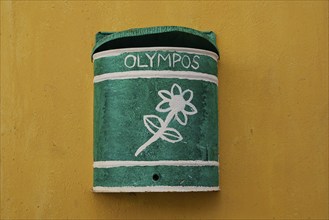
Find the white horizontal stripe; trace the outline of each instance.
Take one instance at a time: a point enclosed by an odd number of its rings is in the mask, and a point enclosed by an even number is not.
[[[219,58],[217,54],[211,51],[199,49],[192,48],[176,47],[144,47],[140,48],[130,48],[118,49],[108,50],[96,53],[92,56],[94,60],[104,57],[113,56],[121,55],[120,54],[128,52],[142,52],[146,51],[148,52],[163,51],[182,52],[192,54],[203,55],[208,56],[215,60],[216,61],[218,61],[218,57]]]
[[[193,72],[191,71],[169,71],[165,70],[161,71],[153,71],[149,70],[145,71],[141,71],[137,71],[119,72],[107,73],[95,76],[94,79],[94,83],[96,83],[107,80],[118,80],[127,79],[148,78],[172,78],[181,79],[196,80],[200,80],[209,82],[214,83],[218,86],[218,80],[216,76],[204,73]]]
[[[208,161],[194,160],[196,161],[191,160],[185,161],[181,160],[177,161],[172,161],[167,160],[163,161],[98,161],[94,162],[94,168],[103,168],[122,167],[143,166],[219,166],[219,165],[218,161]]]
[[[107,187],[95,186],[97,187],[93,187],[93,191],[96,192],[112,192],[116,193],[123,192],[190,192],[219,191],[219,187],[213,187],[193,186],[155,186],[135,187]]]

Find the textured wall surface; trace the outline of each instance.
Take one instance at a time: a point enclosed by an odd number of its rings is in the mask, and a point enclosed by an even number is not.
[[[288,219],[313,218],[328,218],[328,1],[274,2],[145,2],[43,2],[19,2],[1,1],[1,218],[7,219],[22,218],[90,218],[137,218],[141,219],[162,218],[282,218]],[[221,57],[219,68],[219,109],[220,131],[221,193],[162,193],[140,194],[95,194],[91,192],[92,183],[93,141],[92,131],[93,93],[93,67],[90,58],[95,33],[99,31],[116,31],[131,28],[158,25],[180,25],[203,30],[212,30],[217,34]]]

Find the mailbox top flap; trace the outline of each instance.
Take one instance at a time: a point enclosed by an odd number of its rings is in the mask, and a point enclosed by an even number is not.
[[[216,45],[216,37],[214,33],[210,31],[203,32],[193,29],[184,27],[174,26],[160,26],[156,27],[140,28],[133,29],[117,32],[98,32],[96,35],[96,40],[95,45],[92,51],[92,56],[96,53],[108,50],[127,48],[154,47],[182,47],[199,49],[206,50],[213,52],[219,55],[218,49]]]

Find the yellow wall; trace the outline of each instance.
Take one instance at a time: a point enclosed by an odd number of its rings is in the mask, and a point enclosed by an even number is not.
[[[82,1],[78,2],[19,2],[1,1],[1,218],[14,218],[170,218],[328,218],[328,1],[276,2],[272,1],[240,2],[105,2]],[[130,28],[158,25],[181,25],[203,30],[213,30],[218,36],[218,44],[222,55],[219,66],[219,86],[221,185],[222,191],[218,193],[163,193],[141,194],[95,194],[91,192],[92,182],[92,157],[93,68],[90,57],[96,31],[117,31]]]

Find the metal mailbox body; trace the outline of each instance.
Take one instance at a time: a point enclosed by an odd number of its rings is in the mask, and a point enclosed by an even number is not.
[[[94,192],[166,192],[219,191],[218,135],[217,72],[218,52],[214,32],[201,32],[190,28],[171,26],[134,29],[113,33],[98,33],[93,51],[94,75]]]

